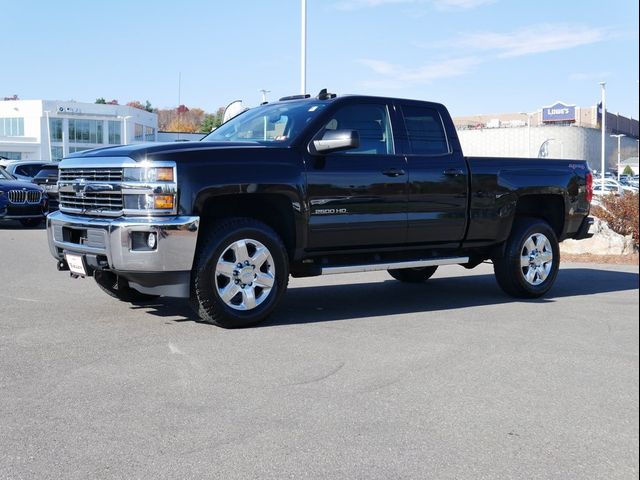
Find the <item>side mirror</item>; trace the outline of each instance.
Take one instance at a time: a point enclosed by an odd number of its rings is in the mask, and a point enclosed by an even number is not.
[[[360,145],[359,133],[354,130],[326,130],[320,139],[316,139],[311,142],[309,146],[309,152],[313,155],[324,155],[348,149],[358,148]]]

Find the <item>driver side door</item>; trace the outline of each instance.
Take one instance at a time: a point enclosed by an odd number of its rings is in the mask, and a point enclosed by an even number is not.
[[[407,227],[408,177],[405,157],[396,153],[393,139],[390,106],[385,103],[359,104],[344,105],[331,114],[320,133],[329,129],[358,131],[360,139],[360,147],[326,155],[311,156],[306,167],[309,217],[308,246],[314,250],[361,247],[402,245],[406,242]]]

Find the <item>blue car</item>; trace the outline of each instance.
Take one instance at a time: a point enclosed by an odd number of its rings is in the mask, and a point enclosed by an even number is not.
[[[0,167],[0,220],[17,220],[21,222],[23,226],[28,227],[36,226],[42,223],[48,213],[48,198],[43,188],[30,182],[18,180]]]

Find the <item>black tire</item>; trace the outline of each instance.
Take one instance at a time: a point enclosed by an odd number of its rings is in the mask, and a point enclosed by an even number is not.
[[[159,297],[159,295],[151,295],[140,292],[130,287],[127,280],[110,272],[106,272],[96,271],[94,274],[94,279],[101,290],[112,297],[122,301],[134,303],[150,301]]]
[[[428,280],[436,271],[438,267],[436,266],[429,266],[429,267],[394,269],[387,270],[388,272],[393,278],[402,282],[411,283],[422,283]]]
[[[221,221],[205,233],[197,251],[192,276],[192,303],[201,319],[209,323],[225,328],[236,328],[249,326],[265,320],[278,304],[286,290],[289,277],[289,262],[286,249],[282,241],[275,231],[265,224],[251,218],[232,218]],[[231,263],[236,263],[235,252],[231,248],[244,240],[246,241],[247,253],[254,245],[261,244],[265,247],[273,263],[265,259],[263,264],[248,265],[240,270],[240,274],[253,266],[255,272],[260,273],[259,269],[265,268],[268,275],[274,273],[271,277],[272,285],[263,291],[257,283],[241,283],[237,269],[227,277],[216,270],[219,259]],[[231,298],[224,301],[219,292],[225,286],[230,286],[236,289],[237,293]],[[258,305],[248,308],[244,307],[246,289],[253,291],[253,300]],[[232,260],[222,256],[231,255]],[[237,287],[232,286],[232,281],[236,283]]]
[[[41,225],[44,219],[42,218],[27,218],[25,219],[21,219],[19,220],[23,227],[29,228],[33,228]]]
[[[504,256],[493,258],[494,270],[497,282],[506,293],[516,298],[537,298],[546,294],[553,285],[558,273],[560,261],[559,244],[555,233],[548,223],[543,220],[534,218],[524,218],[515,220],[512,232],[505,245]],[[525,243],[534,237],[537,238],[536,251],[540,243],[547,245],[544,252],[551,252],[552,256],[551,261],[540,265],[535,265],[535,260],[531,260],[530,267],[522,266],[526,258],[538,257],[535,253],[531,256],[525,255],[529,250],[525,248]],[[527,280],[527,274],[533,273],[533,280]],[[549,265],[548,272],[541,272]],[[543,236],[548,242],[548,246],[544,241]],[[536,269],[541,273],[536,273]]]

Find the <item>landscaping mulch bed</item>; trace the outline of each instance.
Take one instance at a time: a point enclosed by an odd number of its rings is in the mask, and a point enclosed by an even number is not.
[[[582,254],[578,255],[574,254],[561,254],[561,261],[564,263],[589,263],[612,264],[637,265],[639,264],[639,253],[628,255],[604,255]]]

